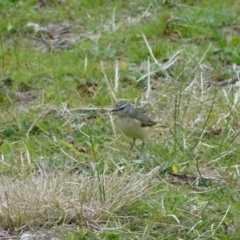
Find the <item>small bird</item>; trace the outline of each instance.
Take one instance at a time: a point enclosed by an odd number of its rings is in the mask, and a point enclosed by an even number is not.
[[[149,131],[149,127],[151,127],[157,124],[157,123],[152,120],[147,116],[137,110],[134,105],[126,101],[118,101],[114,107],[111,112],[114,114],[118,116],[118,124],[119,128],[123,133],[125,135],[133,139],[133,142],[130,148],[129,154],[130,153],[137,138],[142,140],[141,154],[145,145],[145,140],[147,136]]]

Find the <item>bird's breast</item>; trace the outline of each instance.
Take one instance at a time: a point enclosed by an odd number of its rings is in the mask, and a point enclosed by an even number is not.
[[[148,133],[148,127],[142,127],[140,121],[137,120],[137,119],[126,117],[122,118],[119,118],[118,121],[118,125],[119,129],[123,132],[123,134],[131,138],[135,139],[139,138],[140,139],[144,139],[147,137]]]

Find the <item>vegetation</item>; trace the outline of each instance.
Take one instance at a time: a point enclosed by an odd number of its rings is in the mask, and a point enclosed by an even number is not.
[[[7,238],[20,237],[24,239],[156,239],[240,239],[240,194],[239,132],[240,120],[239,108],[240,18],[240,2],[232,0],[204,0],[200,1],[184,0],[135,0],[131,1],[117,0],[81,0],[58,1],[32,0],[27,1],[5,0],[0,3],[1,24],[0,29],[1,37],[0,66],[1,72],[0,93],[0,190],[0,236]],[[130,139],[125,138],[115,126],[113,117],[109,113],[117,99],[128,99],[161,125],[153,129],[141,157],[137,148],[129,155]]]

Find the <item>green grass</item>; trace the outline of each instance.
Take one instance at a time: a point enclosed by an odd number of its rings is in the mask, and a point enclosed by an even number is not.
[[[134,1],[82,1],[1,1],[0,6],[1,25],[0,30],[0,73],[2,81],[11,78],[12,82],[0,82],[0,183],[0,229],[5,229],[11,237],[18,237],[25,233],[41,238],[55,236],[61,239],[229,239],[237,239],[240,233],[239,178],[239,94],[238,87],[231,88],[227,80],[238,77],[232,66],[240,63],[239,18],[239,2],[230,0],[209,1],[152,1],[148,0]],[[117,99],[128,99],[166,128],[157,127],[152,130],[143,155],[139,156],[136,147],[129,157],[130,140],[121,135],[113,123],[109,112]],[[150,89],[148,85],[148,72],[153,72],[150,77]],[[44,28],[36,32],[33,26]]]

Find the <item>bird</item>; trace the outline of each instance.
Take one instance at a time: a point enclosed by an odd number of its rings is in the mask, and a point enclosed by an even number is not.
[[[127,101],[118,101],[115,105],[111,111],[112,113],[118,117],[118,126],[124,135],[133,139],[133,141],[130,148],[129,153],[130,154],[134,145],[135,145],[136,139],[141,139],[142,141],[141,152],[142,154],[145,144],[145,139],[147,138],[149,131],[149,127],[151,127],[157,124],[155,121],[151,120],[151,118],[144,114],[138,111],[134,105]]]

